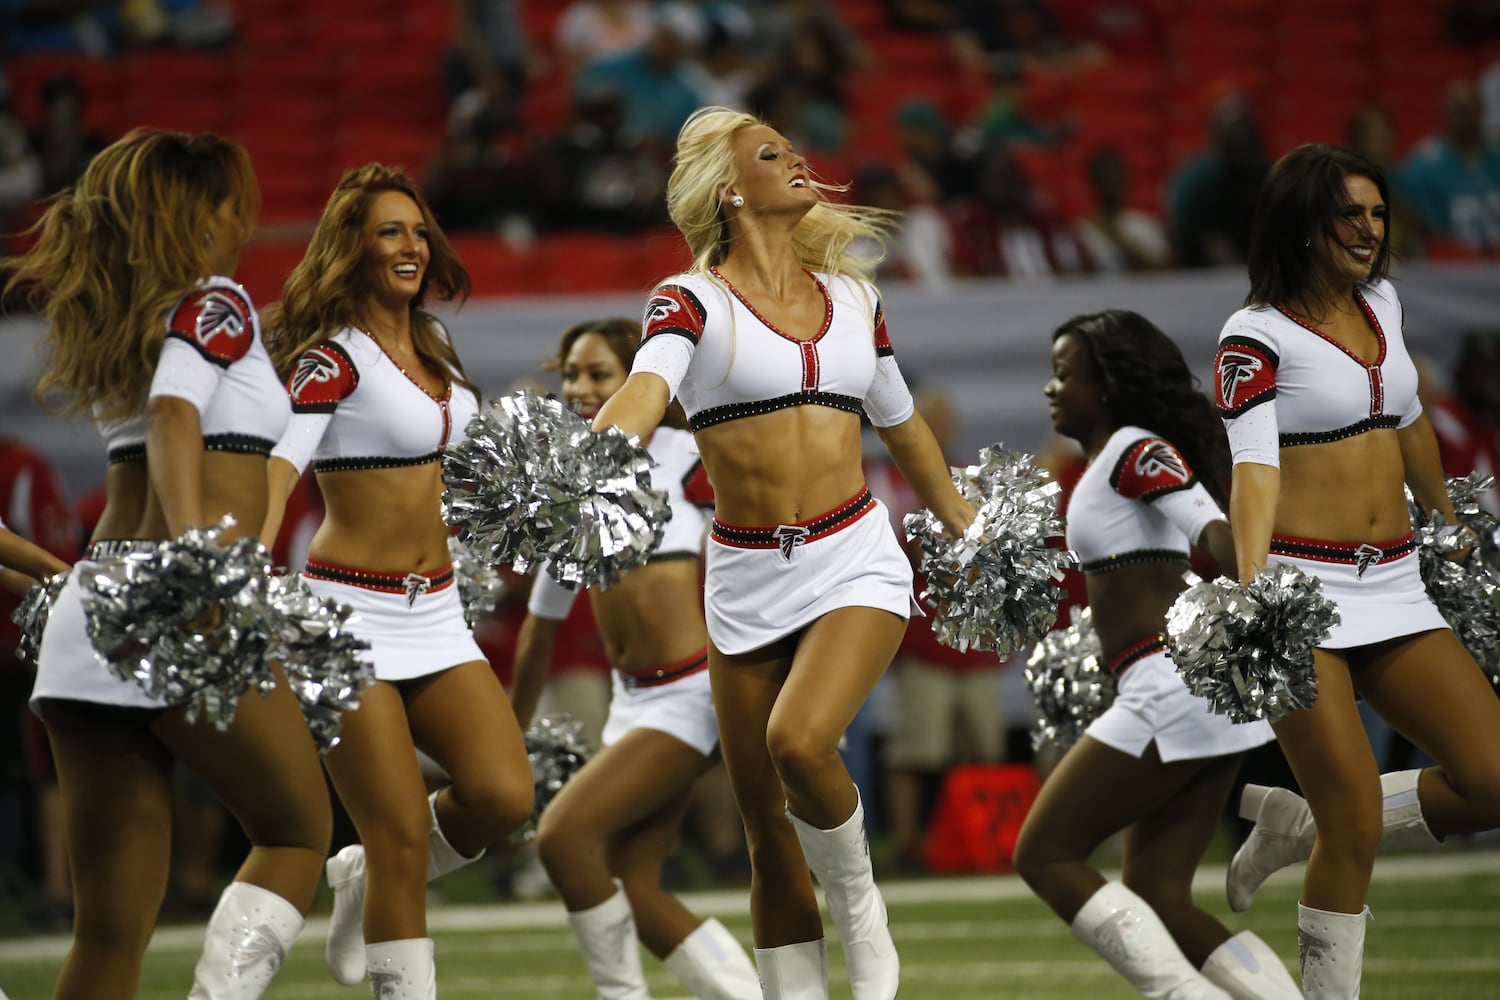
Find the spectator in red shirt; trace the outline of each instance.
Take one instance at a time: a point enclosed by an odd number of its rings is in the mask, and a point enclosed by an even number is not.
[[[1453,390],[1440,398],[1426,410],[1437,436],[1444,472],[1450,476],[1462,476],[1473,472],[1485,476],[1500,474],[1500,329],[1472,330],[1464,336],[1452,376]],[[1491,489],[1481,496],[1481,504],[1492,513],[1500,514],[1500,497]]]

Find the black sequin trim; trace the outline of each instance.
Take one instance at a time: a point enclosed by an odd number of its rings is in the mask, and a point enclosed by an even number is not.
[[[1100,559],[1081,563],[1081,570],[1086,573],[1097,573],[1108,572],[1123,566],[1150,563],[1170,562],[1189,563],[1188,554],[1177,550],[1155,549],[1141,549],[1113,555]]]
[[[699,412],[688,420],[690,429],[695,431],[726,421],[772,412],[776,410],[802,405],[822,405],[857,414],[863,412],[863,400],[840,394],[821,392],[799,392],[763,400],[717,406]]]
[[[383,457],[355,457],[321,460],[314,463],[313,468],[318,472],[356,471],[399,468],[426,464],[439,461],[442,457],[441,452],[433,452],[425,455],[409,458]]]
[[[1375,429],[1394,429],[1399,427],[1400,418],[1392,414],[1368,418],[1342,428],[1320,432],[1293,433],[1279,435],[1279,445],[1283,447],[1332,442],[1351,437]]]
[[[232,433],[209,435],[203,439],[205,451],[224,452],[269,456],[276,443],[271,440],[251,435]]]

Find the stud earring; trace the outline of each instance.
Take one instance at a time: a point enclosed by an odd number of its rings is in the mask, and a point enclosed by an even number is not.
[[[746,200],[741,196],[737,194],[730,199],[730,205],[736,208],[740,208],[744,206]]]
[[[1305,242],[1305,247],[1306,247],[1310,248],[1311,244],[1311,240],[1309,236]]]

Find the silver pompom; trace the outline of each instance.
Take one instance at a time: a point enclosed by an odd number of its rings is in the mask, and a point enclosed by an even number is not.
[[[536,562],[549,561],[551,575],[568,586],[607,586],[628,570],[643,563],[659,545],[670,513],[665,493],[651,488],[650,469],[654,462],[638,440],[613,427],[598,433],[562,402],[523,391],[495,400],[469,423],[466,440],[445,452],[443,517],[480,556],[527,573]]]
[[[466,622],[472,630],[482,615],[494,610],[505,586],[505,581],[490,562],[476,555],[472,548],[457,537],[449,535],[448,546]]]
[[[525,838],[532,836],[543,812],[567,781],[582,768],[589,758],[589,751],[583,739],[583,725],[569,715],[563,714],[555,718],[546,717],[535,720],[525,734],[524,740],[533,775],[535,797],[532,819],[518,835]]]
[[[18,659],[33,666],[37,664],[43,635],[48,618],[58,595],[64,587],[71,571],[64,571],[42,580],[30,587],[23,599],[12,615],[12,621],[20,627],[20,633],[14,653]]]
[[[1089,725],[1113,703],[1117,692],[1115,679],[1106,669],[1098,636],[1092,625],[1091,612],[1085,607],[1068,628],[1050,632],[1039,640],[1028,659],[1024,674],[1039,714],[1032,732],[1033,750],[1050,745],[1064,750],[1077,742]]]
[[[270,579],[266,612],[272,640],[266,654],[281,664],[290,687],[299,702],[319,752],[324,754],[338,745],[343,713],[358,707],[362,692],[375,682],[374,667],[362,656],[371,645],[350,632],[348,625],[353,614],[351,607],[313,593],[298,574]]]
[[[1424,512],[1407,490],[1408,503],[1417,542],[1420,571],[1427,594],[1457,636],[1496,686],[1500,686],[1500,541],[1496,518],[1479,505],[1479,495],[1495,486],[1494,477],[1468,476],[1448,478],[1447,488],[1458,522],[1450,526],[1439,511]],[[1454,558],[1460,553],[1466,553],[1461,560]]]
[[[1166,626],[1169,654],[1189,690],[1207,700],[1212,710],[1240,723],[1263,719],[1273,723],[1292,710],[1311,707],[1317,696],[1317,682],[1313,651],[1340,620],[1339,609],[1323,595],[1321,581],[1290,564],[1274,564],[1260,571],[1245,588],[1225,578],[1203,583],[1188,573],[1191,585],[1180,594],[1167,613]]]
[[[189,530],[149,552],[137,552],[82,568],[80,582],[88,632],[98,656],[117,677],[136,681],[148,695],[175,706],[186,705],[189,722],[205,716],[223,730],[232,723],[239,698],[251,688],[265,696],[277,682],[264,657],[270,642],[263,606],[272,563],[264,546],[252,537],[242,537],[225,546],[217,538],[235,522],[228,516],[211,528]]]
[[[933,628],[939,641],[961,651],[971,648],[993,651],[1003,656],[1032,642],[1045,633],[1056,620],[1063,570],[1076,561],[1068,550],[1047,546],[1047,539],[1063,533],[1055,502],[1061,488],[1035,467],[1029,454],[1003,451],[999,445],[983,448],[979,464],[953,470],[955,485],[977,510],[977,517],[958,540],[944,534],[941,522],[929,509],[907,515],[903,523],[909,536],[921,544],[920,570],[927,575],[928,586],[921,596],[934,609]]]

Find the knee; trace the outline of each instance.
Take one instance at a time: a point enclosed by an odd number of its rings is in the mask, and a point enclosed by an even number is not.
[[[427,804],[423,799],[419,808],[403,808],[378,817],[373,824],[368,823],[359,830],[361,841],[365,848],[368,867],[379,869],[399,878],[413,878],[425,883],[428,865],[429,847],[433,823]]]
[[[827,739],[811,727],[773,722],[768,728],[766,738],[767,749],[774,766],[784,783],[795,784],[818,772],[838,756],[837,738]]]
[[[1154,872],[1127,872],[1123,874],[1121,881],[1128,889],[1139,897],[1164,920],[1170,922],[1174,916],[1188,912],[1194,908],[1191,892],[1190,872],[1186,878],[1170,878]]]
[[[1337,858],[1341,863],[1372,869],[1379,850],[1383,832],[1383,818],[1381,809],[1377,806],[1370,808],[1352,809],[1328,821],[1316,824],[1316,850],[1320,856]]]
[[[1017,873],[1029,887],[1035,891],[1044,878],[1044,874],[1047,868],[1059,860],[1055,853],[1049,850],[1043,838],[1037,836],[1028,828],[1024,826],[1018,837],[1013,854],[1013,864]]]
[[[568,823],[554,812],[546,811],[538,824],[535,840],[538,856],[547,872],[556,879],[557,873],[569,871],[577,867],[579,857],[585,849],[583,842],[584,832],[579,830],[576,824]]]
[[[273,814],[247,818],[241,813],[241,820],[247,837],[253,846],[304,849],[320,856],[326,856],[330,847],[333,829],[332,811],[325,784],[320,783],[289,792],[279,800]]]
[[[497,841],[519,828],[531,818],[535,799],[534,785],[529,770],[523,775],[500,772],[481,781],[457,781],[448,789],[454,801],[471,820],[472,825],[491,832],[492,842]]]
[[[1478,823],[1473,824],[1482,829],[1500,828],[1500,759],[1475,759],[1455,774],[1449,774],[1448,780],[1456,792],[1477,814]]]

